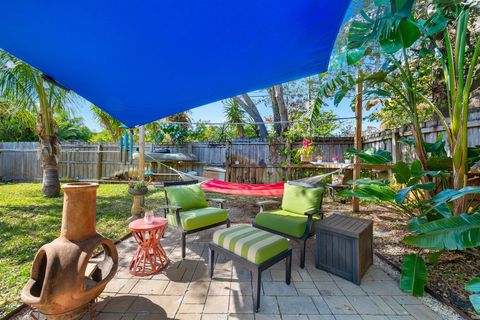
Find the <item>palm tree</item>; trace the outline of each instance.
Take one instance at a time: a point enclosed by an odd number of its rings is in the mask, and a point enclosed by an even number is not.
[[[106,112],[92,104],[90,108],[96,121],[111,135],[113,141],[118,141],[123,132],[122,123],[111,116]]]
[[[227,99],[224,104],[224,112],[226,119],[228,123],[234,123],[233,127],[234,126],[237,136],[242,138],[245,137],[245,131],[244,127],[242,123],[245,122],[245,111],[240,107],[236,101],[232,99]]]
[[[60,186],[58,170],[58,160],[60,149],[54,117],[56,112],[68,110],[68,105],[73,106],[77,96],[73,93],[65,90],[52,83],[49,78],[43,75],[36,69],[5,52],[0,50],[0,94],[4,106],[3,110],[7,115],[21,118],[25,124],[31,127],[37,132],[40,145],[41,162],[43,171],[43,178],[42,191],[45,196],[50,197],[59,196]]]

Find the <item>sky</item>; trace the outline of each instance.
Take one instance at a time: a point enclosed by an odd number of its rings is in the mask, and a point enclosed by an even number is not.
[[[218,101],[199,107],[190,110],[190,117],[194,123],[201,120],[205,121],[216,122],[224,122],[225,120],[223,112],[223,105],[221,101]],[[87,126],[94,132],[98,132],[102,130],[101,126],[96,122],[89,107],[91,104],[86,101],[80,105],[76,113],[79,116],[83,117]],[[351,117],[355,116],[354,112],[351,110],[350,105],[351,100],[345,98],[338,107],[333,106],[333,101],[327,101],[327,106],[323,109],[332,111],[336,114],[338,118]],[[272,115],[271,109],[267,106],[260,104],[259,107],[259,111],[264,118]],[[379,123],[373,123],[368,121],[364,121],[363,125],[364,129],[368,126],[379,127]],[[371,114],[373,110],[369,111],[364,111],[364,116]],[[253,96],[262,92],[261,91],[257,91],[251,94]],[[352,120],[341,120],[344,121],[354,121]]]

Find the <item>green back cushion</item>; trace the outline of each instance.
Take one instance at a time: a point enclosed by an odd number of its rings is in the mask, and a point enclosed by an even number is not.
[[[303,215],[305,212],[319,208],[321,204],[322,194],[325,190],[323,188],[313,187],[305,187],[293,185],[286,183],[284,186],[284,193],[282,201],[282,209],[291,212]]]
[[[205,195],[200,185],[201,184],[191,184],[193,185],[177,186],[165,187],[169,205],[181,206],[183,210],[187,210],[208,207],[208,203],[205,198]]]

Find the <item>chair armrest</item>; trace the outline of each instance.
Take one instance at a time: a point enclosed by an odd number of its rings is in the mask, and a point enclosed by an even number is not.
[[[311,216],[313,216],[315,214],[322,214],[322,210],[320,209],[315,209],[308,211],[304,213],[304,215]]]
[[[313,215],[318,214],[320,215],[320,219],[323,220],[324,218],[324,214],[322,210],[323,209],[315,209],[308,211],[303,214],[308,217],[308,221],[312,221],[313,219]]]
[[[224,207],[224,204],[226,200],[227,199],[215,198],[208,198],[205,200],[213,202],[218,204],[221,209],[225,208]]]
[[[276,204],[278,205],[282,202],[275,200],[266,200],[264,201],[260,201],[256,203],[259,207],[260,205],[260,212],[263,212],[265,210],[265,206],[267,205],[271,205]]]

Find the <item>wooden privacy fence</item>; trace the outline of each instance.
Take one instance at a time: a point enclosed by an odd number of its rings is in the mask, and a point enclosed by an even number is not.
[[[226,168],[227,176],[231,181],[243,183],[269,183],[276,182],[289,178],[301,177],[320,171],[312,166],[306,168],[292,163],[292,153],[301,146],[301,141],[293,144],[283,141],[260,139],[238,139],[228,143],[212,143],[194,142],[179,146],[169,145],[161,145],[174,153],[193,153],[197,158],[198,162],[171,162],[167,164],[182,172],[195,171],[202,176],[204,167],[211,166]],[[62,143],[59,161],[60,179],[70,179],[99,180],[105,177],[113,177],[116,173],[136,170],[136,161],[124,163],[120,162],[119,144],[111,143]],[[0,177],[24,181],[41,180],[42,176],[41,163],[37,142],[7,142],[0,144]],[[318,150],[322,150],[325,159],[330,159],[334,155],[342,156],[346,149],[354,144],[352,138],[326,138],[316,140],[312,143]],[[176,174],[162,166],[158,166],[157,172],[165,176],[167,180],[176,178]],[[154,146],[150,143],[146,143],[146,152],[150,152]]]
[[[392,152],[393,162],[403,161],[408,162],[412,161],[415,157],[415,152],[413,147],[399,141],[402,137],[409,138],[413,136],[410,130],[406,128],[399,128],[392,130],[386,130],[365,136],[362,138],[363,142],[363,148],[373,148],[377,150],[380,149]],[[480,108],[472,108],[472,109],[468,116],[468,143],[470,147],[480,145]],[[422,123],[422,132],[426,142],[436,142],[438,135],[443,135],[444,141],[447,141],[443,125],[438,120],[434,120]]]

